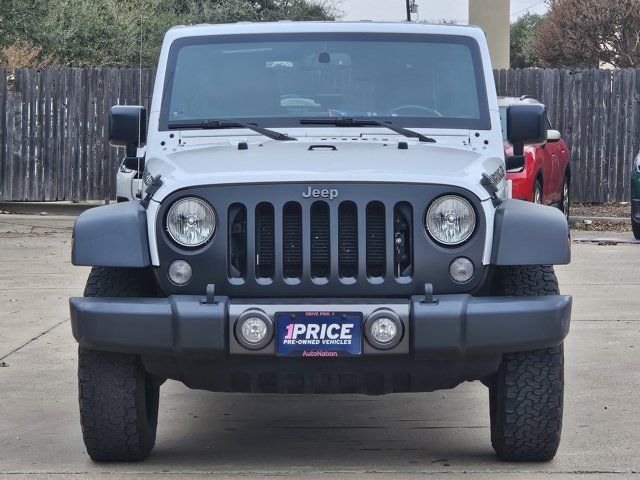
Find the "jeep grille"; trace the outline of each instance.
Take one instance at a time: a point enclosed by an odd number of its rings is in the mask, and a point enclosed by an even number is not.
[[[278,275],[290,283],[295,283],[308,274],[315,283],[325,283],[333,274],[348,284],[367,278],[379,283],[387,280],[387,273],[396,277],[412,277],[412,210],[410,206],[399,203],[388,206],[377,200],[358,204],[352,201],[344,201],[336,205],[320,200],[304,206],[297,202],[288,202],[278,212],[272,203],[261,202],[247,215],[247,206],[235,204],[229,208],[228,243],[229,247],[228,272],[230,278],[249,280],[251,265],[258,283],[270,283]],[[364,251],[360,253],[359,245],[364,246]]]

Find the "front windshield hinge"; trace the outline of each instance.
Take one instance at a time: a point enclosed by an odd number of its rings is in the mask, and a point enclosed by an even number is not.
[[[144,199],[140,202],[142,206],[146,209],[150,201],[153,196],[159,189],[163,185],[163,181],[161,179],[161,175],[157,175],[157,176],[153,178],[150,184],[145,191],[145,195]]]
[[[492,200],[493,205],[496,207],[500,205],[502,201],[497,195],[498,189],[491,179],[489,175],[485,173],[482,173],[482,178],[480,181],[480,183],[485,189],[489,194]]]

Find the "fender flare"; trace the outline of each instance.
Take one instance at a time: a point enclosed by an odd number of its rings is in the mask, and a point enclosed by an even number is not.
[[[491,264],[501,266],[532,265],[561,265],[570,263],[571,259],[569,226],[563,212],[553,207],[545,206],[514,199],[508,199],[501,203],[496,210],[494,220],[494,234]]]
[[[92,208],[82,213],[75,222],[73,233],[72,260],[73,265],[90,266],[143,268],[151,265],[147,230],[146,211],[139,202],[130,201]]]

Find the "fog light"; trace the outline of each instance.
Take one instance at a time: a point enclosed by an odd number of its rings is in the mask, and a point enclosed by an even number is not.
[[[377,349],[384,350],[390,349],[398,345],[403,335],[403,325],[397,314],[390,310],[378,310],[368,317],[365,323],[365,335],[370,345]]]
[[[458,283],[466,283],[473,277],[474,273],[474,267],[472,262],[468,259],[463,257],[459,257],[452,262],[450,266],[450,275],[453,280]]]
[[[260,311],[252,310],[244,313],[238,318],[235,324],[235,331],[236,339],[246,348],[252,350],[258,350],[263,348],[271,341],[273,334],[273,324],[269,316]]]
[[[168,274],[169,277],[172,282],[177,285],[184,285],[188,283],[192,277],[192,269],[190,265],[186,261],[182,260],[176,260],[170,264]]]

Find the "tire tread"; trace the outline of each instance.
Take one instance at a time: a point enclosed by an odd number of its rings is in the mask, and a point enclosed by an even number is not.
[[[145,374],[137,356],[90,350],[79,347],[79,393],[80,413],[83,436],[87,452],[94,461],[141,461],[148,457],[155,443],[155,425],[147,426],[146,409],[141,408],[145,402]]]
[[[144,460],[150,453],[155,443],[158,410],[159,384],[146,373],[139,357],[133,355],[93,350],[79,347],[78,373],[80,417],[84,443],[92,460],[100,462],[113,461],[131,462]],[[142,269],[134,269],[103,267],[92,267],[84,292],[84,297],[132,297],[155,296],[155,285],[149,271]]]
[[[555,456],[560,442],[563,408],[564,366],[563,346],[560,345],[552,348],[505,354],[500,368],[490,385],[491,421],[491,435],[492,445],[499,458],[508,461],[549,461]],[[498,270],[498,290],[501,295],[526,296],[554,295],[559,294],[558,282],[552,266],[527,266],[505,267]]]

